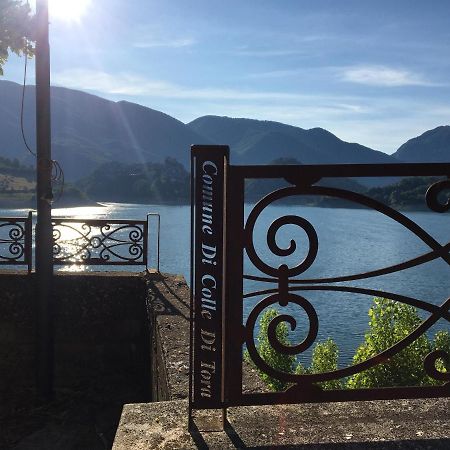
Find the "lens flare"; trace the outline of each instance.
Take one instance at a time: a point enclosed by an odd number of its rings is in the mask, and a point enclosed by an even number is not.
[[[55,19],[62,20],[68,22],[79,22],[83,16],[83,15],[87,13],[92,0],[49,0],[49,14],[51,19]]]

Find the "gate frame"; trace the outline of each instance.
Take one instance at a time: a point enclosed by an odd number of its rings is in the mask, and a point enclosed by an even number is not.
[[[443,205],[438,202],[437,196],[442,190],[450,188],[450,164],[429,163],[367,164],[260,166],[228,165],[229,150],[227,146],[193,146],[191,164],[191,317],[189,407],[189,430],[196,430],[193,411],[205,409],[222,409],[222,426],[226,424],[226,409],[231,406],[378,400],[448,397],[450,393],[450,382],[447,375],[442,379],[447,382],[440,386],[417,386],[338,390],[323,390],[312,383],[319,381],[317,375],[301,375],[304,381],[311,380],[302,385],[302,381],[283,392],[247,394],[242,393],[242,347],[245,342],[246,325],[241,325],[243,318],[243,258],[251,237],[244,221],[244,209],[245,179],[273,178],[284,179],[296,189],[307,192],[320,190],[330,195],[346,193],[348,199],[355,201],[365,198],[369,207],[385,214],[404,225],[403,220],[406,216],[393,209],[366,196],[344,190],[312,186],[322,178],[369,177],[447,176],[446,180],[435,183],[428,189],[426,196],[427,205],[433,211],[444,212],[450,209],[450,201]],[[198,266],[201,260],[198,213],[200,195],[199,158],[206,159],[222,155],[224,163],[223,179],[224,188],[217,201],[223,202],[223,220],[222,227],[224,234],[222,261],[223,288],[221,296],[222,316],[218,319],[222,328],[221,339],[222,365],[220,373],[221,395],[215,402],[201,404],[195,391],[199,381],[199,346],[198,329],[199,275]],[[291,292],[288,267],[278,267],[278,288],[279,304],[283,303],[282,297]],[[441,319],[449,320],[448,299],[443,305],[437,306],[416,300],[417,304],[429,306],[424,308],[431,312],[436,322]],[[423,363],[427,372],[440,373],[433,368],[437,358],[449,356],[432,352]],[[396,345],[369,360],[377,358],[384,362],[400,351]],[[417,233],[428,233],[406,218],[414,233],[422,239]],[[439,243],[432,251],[445,259],[450,258],[443,253],[443,247]],[[420,327],[408,336],[414,335],[411,343],[427,330],[418,331]],[[268,198],[278,189],[257,202],[253,209]],[[398,265],[397,272],[407,268],[406,262]],[[366,278],[358,274],[360,280]],[[366,366],[358,372],[372,366]]]

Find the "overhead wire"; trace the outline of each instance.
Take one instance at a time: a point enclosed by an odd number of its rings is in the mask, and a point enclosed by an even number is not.
[[[37,155],[36,151],[33,151],[28,143],[25,132],[24,125],[24,119],[26,83],[27,78],[28,58],[28,49],[29,41],[26,39],[23,53],[25,61],[24,64],[24,74],[23,79],[21,100],[20,117],[20,126],[23,143],[30,154],[31,154],[37,159]],[[56,183],[60,183],[60,188],[55,201],[57,201],[62,197],[64,190],[65,181],[64,172],[60,164],[57,160],[51,159],[52,169],[52,173],[51,178],[52,182]]]
[[[28,46],[28,41],[27,41],[23,52],[25,60],[23,81],[22,90],[21,103],[20,124],[21,132],[23,141],[28,151],[35,157],[37,156],[35,152],[29,146],[25,135],[24,126],[24,109],[25,91],[26,87],[27,69],[28,54],[27,50]]]

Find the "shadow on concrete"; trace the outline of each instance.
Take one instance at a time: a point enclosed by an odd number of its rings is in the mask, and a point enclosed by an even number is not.
[[[209,447],[204,439],[195,422],[192,422],[190,428],[189,433],[191,436],[197,448],[197,449],[204,450],[209,449]]]
[[[389,441],[369,442],[371,441],[361,442],[335,443],[305,444],[266,445],[262,446],[247,446],[233,427],[231,423],[227,421],[226,426],[224,430],[234,447],[238,449],[269,450],[279,449],[318,450],[419,450],[423,449],[432,450],[445,450],[450,449],[450,439],[445,438],[439,439],[434,439]],[[193,439],[199,449],[209,448],[201,445],[206,445],[201,433],[197,431],[198,436]]]
[[[173,296],[189,310],[191,308],[190,307],[189,303],[185,301],[185,299],[181,296],[167,283],[166,279],[162,279],[164,280],[162,282],[171,295]]]
[[[154,298],[151,308],[154,315],[172,315],[181,316],[188,321],[190,320],[188,314],[190,306],[176,291],[164,278],[161,283],[163,285],[167,292],[163,292],[158,287],[157,283],[152,282],[149,290],[150,296]],[[169,301],[167,298],[167,293],[180,304],[178,308],[175,301]],[[186,307],[186,312],[181,310]]]

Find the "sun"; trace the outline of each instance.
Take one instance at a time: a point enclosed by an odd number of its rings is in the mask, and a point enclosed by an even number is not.
[[[77,22],[81,19],[84,14],[88,12],[89,6],[92,0],[49,0],[49,14],[51,19],[55,19],[62,20],[69,22]]]

